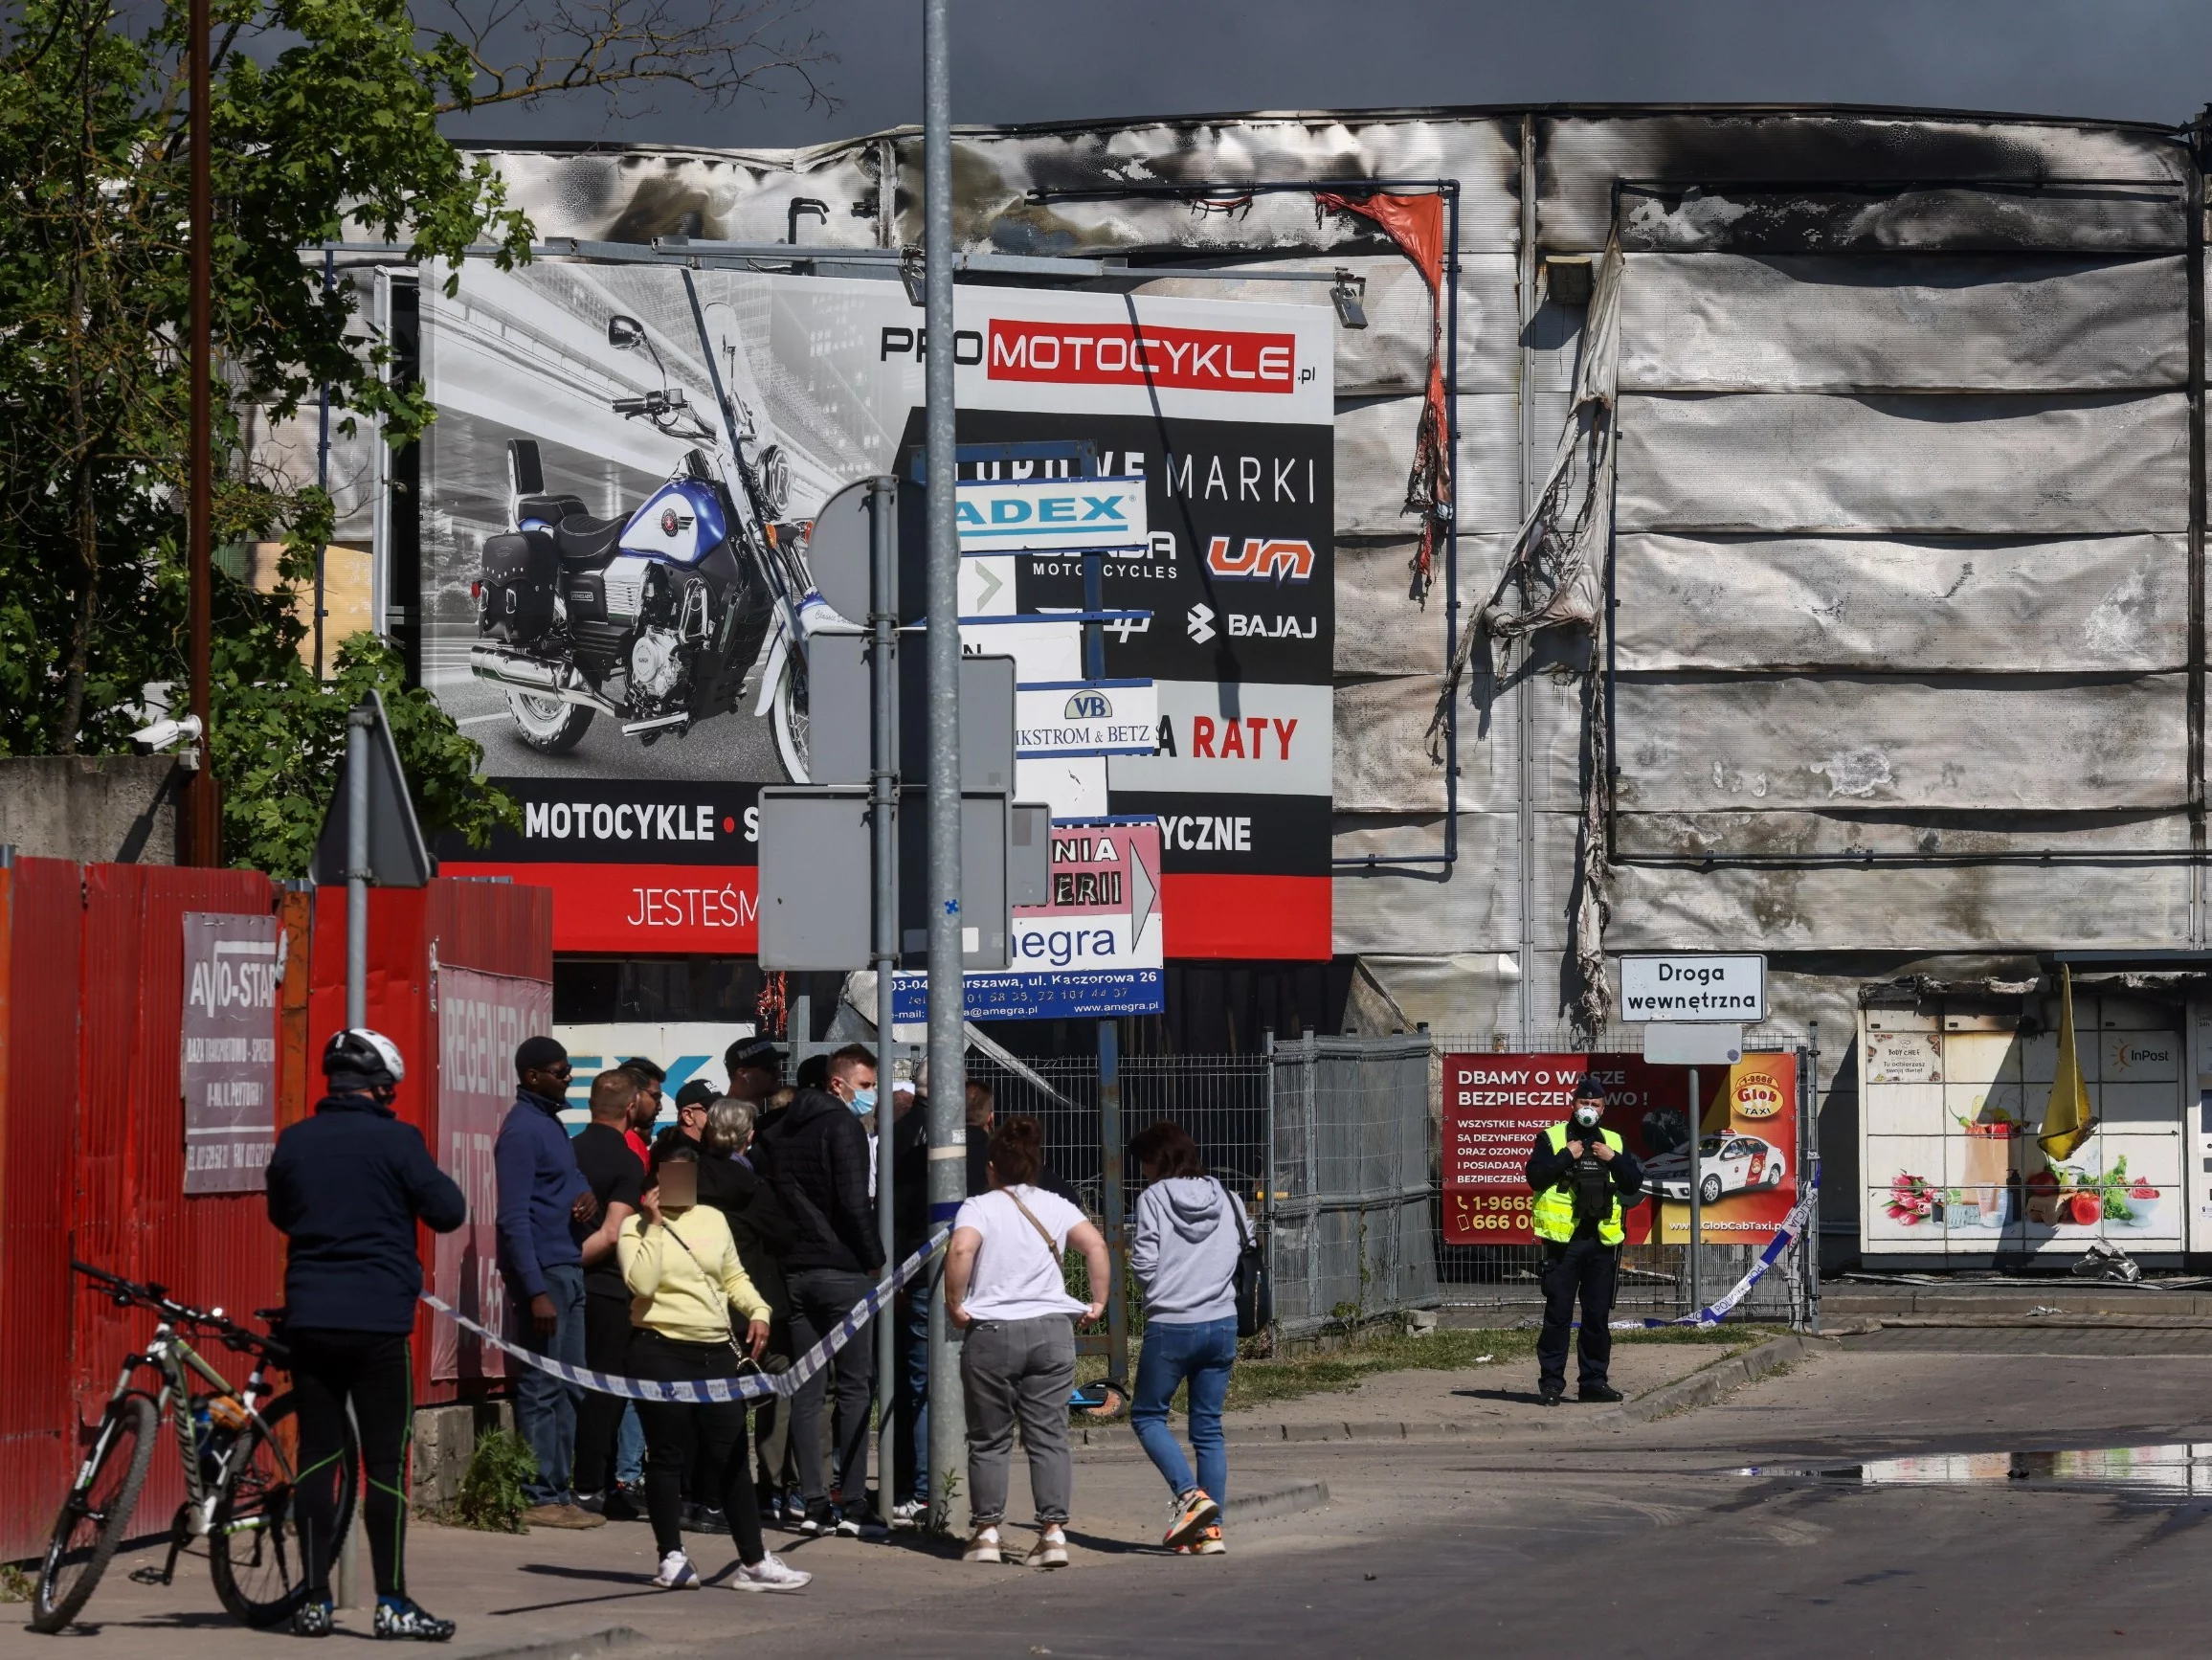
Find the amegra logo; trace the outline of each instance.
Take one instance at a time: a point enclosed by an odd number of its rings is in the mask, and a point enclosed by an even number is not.
[[[1075,384],[1120,384],[1217,392],[1287,393],[1315,375],[1312,368],[1300,369],[1296,361],[1296,338],[1293,334],[1185,328],[1122,324],[1052,323],[993,318],[984,360],[988,379]]]
[[[1218,578],[1232,580],[1269,580],[1302,584],[1311,579],[1316,557],[1309,541],[1255,537],[1243,538],[1240,543],[1229,536],[1211,537],[1206,561],[1208,569]]]

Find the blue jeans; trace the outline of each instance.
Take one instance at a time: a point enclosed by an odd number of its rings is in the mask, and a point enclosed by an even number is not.
[[[1146,1324],[1135,1380],[1131,1424],[1141,1445],[1177,1497],[1194,1486],[1191,1468],[1167,1423],[1169,1404],[1178,1386],[1188,1380],[1189,1439],[1197,1463],[1195,1484],[1218,1503],[1225,1501],[1227,1474],[1221,1416],[1239,1341],[1235,1315],[1196,1324]]]
[[[896,1443],[900,1456],[895,1472],[893,1503],[928,1499],[928,1354],[929,1279],[926,1273],[899,1297],[895,1308],[895,1368],[893,1380],[893,1403]]]
[[[642,1482],[645,1451],[645,1443],[635,1403],[626,1403],[618,1430],[616,1468],[616,1480],[626,1486],[637,1486]]]
[[[567,1503],[572,1496],[571,1473],[576,1441],[576,1414],[582,1392],[533,1367],[518,1364],[515,1381],[515,1409],[518,1430],[534,1453],[538,1467],[537,1481],[524,1483],[524,1493],[531,1505]],[[537,1332],[526,1299],[514,1299],[513,1327],[522,1347],[580,1368],[585,1365],[585,1294],[581,1266],[563,1265],[545,1267],[546,1290],[557,1312],[555,1332],[544,1336]]]

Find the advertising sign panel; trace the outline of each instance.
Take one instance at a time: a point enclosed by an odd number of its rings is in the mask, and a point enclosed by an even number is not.
[[[468,1220],[458,1231],[436,1236],[432,1290],[449,1307],[494,1331],[506,1331],[505,1300],[497,1266],[495,1143],[502,1121],[514,1101],[513,1055],[524,1039],[549,1030],[552,988],[546,982],[443,966],[436,973],[435,1011],[438,1034],[437,1118],[431,1149],[441,1169],[458,1184],[468,1203]],[[432,1322],[432,1377],[436,1380],[499,1378],[505,1372],[503,1355],[447,1319]]]
[[[189,1195],[261,1190],[276,1133],[278,989],[281,966],[279,921],[272,915],[187,912],[183,920],[184,981],[181,1065],[185,1133],[184,1191]]]
[[[872,475],[922,478],[924,363],[916,316],[898,282],[543,260],[509,273],[471,260],[448,296],[441,268],[422,282],[423,375],[440,417],[422,443],[420,656],[425,685],[485,750],[485,771],[524,805],[524,825],[480,850],[449,841],[437,850],[448,873],[520,873],[554,888],[556,950],[751,953],[756,935],[757,788],[808,780],[806,640],[860,627],[814,596],[804,551],[812,518],[838,489]],[[964,646],[1017,657],[1028,743],[1014,794],[1065,816],[1246,817],[1255,832],[1207,846],[1162,845],[1167,950],[1177,956],[1329,956],[1334,316],[1328,307],[964,287],[954,343],[961,444],[976,456],[1044,445],[1088,460],[988,459],[962,463]],[[1086,622],[1105,661],[1085,662]]]
[[[1150,820],[1055,821],[1051,832],[1050,903],[1014,909],[1009,970],[1001,973],[970,973],[965,979],[966,1019],[1080,1019],[1159,1013],[1163,1007],[1164,922],[1159,885],[1161,843],[1158,826]],[[927,1020],[927,976],[903,972],[895,979],[894,1019],[903,1025]]]
[[[1627,1243],[1687,1241],[1687,1067],[1653,1066],[1635,1053],[1449,1053],[1442,1058],[1443,1228],[1446,1245],[1525,1245],[1534,1242],[1530,1221],[1533,1199],[1524,1170],[1539,1133],[1566,1119],[1580,1079],[1594,1072],[1608,1090],[1604,1126],[1618,1133],[1644,1168],[1643,1198],[1623,1213]],[[1706,1098],[1700,1165],[1708,1196],[1702,1207],[1706,1244],[1762,1244],[1771,1238],[1797,1200],[1797,1056],[1785,1053],[1753,1053],[1726,1071],[1700,1070]]]

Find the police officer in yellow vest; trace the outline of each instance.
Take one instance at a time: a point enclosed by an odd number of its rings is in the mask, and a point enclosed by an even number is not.
[[[1569,1336],[1578,1298],[1581,1305],[1578,1399],[1584,1402],[1619,1402],[1624,1398],[1607,1381],[1611,1344],[1609,1323],[1617,1277],[1619,1247],[1624,1236],[1622,1200],[1642,1189],[1642,1172],[1618,1133],[1601,1126],[1605,1101],[1603,1087],[1589,1074],[1577,1085],[1570,1119],[1539,1133],[1525,1171],[1535,1196],[1531,1223],[1545,1254],[1541,1279],[1546,1310],[1538,1345],[1540,1400],[1549,1406],[1563,1401]]]

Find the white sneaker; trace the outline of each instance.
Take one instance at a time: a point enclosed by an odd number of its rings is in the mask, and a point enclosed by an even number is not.
[[[888,1525],[892,1531],[912,1531],[926,1524],[927,1517],[927,1504],[922,1500],[910,1500],[894,1504],[888,1519]]]
[[[1023,1565],[1039,1568],[1060,1568],[1069,1565],[1066,1536],[1061,1526],[1054,1525],[1042,1529],[1037,1541],[1025,1557]]]
[[[964,1562],[999,1564],[1003,1559],[999,1534],[995,1525],[975,1529],[963,1554]]]
[[[661,1588],[701,1588],[701,1580],[685,1553],[679,1550],[668,1553],[662,1559],[654,1582]]]
[[[813,1576],[810,1572],[793,1568],[770,1552],[759,1562],[749,1565],[740,1565],[730,1582],[735,1589],[769,1592],[796,1591],[810,1583]]]

